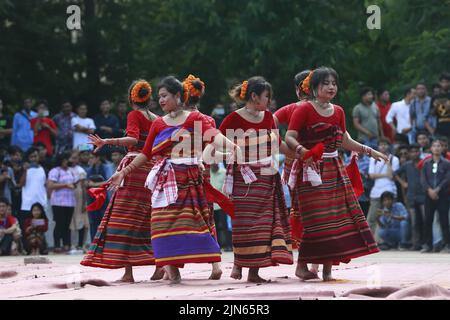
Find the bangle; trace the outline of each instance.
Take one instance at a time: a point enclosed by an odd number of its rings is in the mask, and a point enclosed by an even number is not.
[[[372,156],[372,151],[373,149],[364,145],[362,145],[361,148],[362,153],[364,153],[370,156],[371,158]]]
[[[126,167],[124,168],[122,172],[123,172],[124,176],[126,176],[132,171],[136,168],[136,165],[132,163],[131,163]]]

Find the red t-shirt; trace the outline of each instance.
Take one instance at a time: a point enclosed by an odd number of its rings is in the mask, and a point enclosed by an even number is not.
[[[11,215],[4,218],[5,219],[0,219],[0,229],[7,229],[11,227],[12,226],[17,223],[17,219]]]
[[[281,108],[274,113],[274,115],[277,119],[279,124],[289,124],[291,118],[294,111],[295,111],[296,107],[300,105],[302,103],[297,102],[285,106]]]
[[[126,130],[128,138],[129,136],[138,140],[138,144],[134,146],[128,147],[128,151],[132,151],[141,152],[142,148],[153,122],[152,120],[147,119],[143,113],[137,110],[134,110],[127,114],[127,128]]]
[[[46,146],[47,150],[47,155],[50,156],[53,154],[53,150],[52,137],[50,130],[46,128],[42,128],[34,137],[34,143],[41,142]],[[57,129],[57,126],[53,120],[49,118],[35,118],[31,120],[31,127],[34,131],[34,129],[38,122],[42,123],[46,123],[49,126],[54,129]]]
[[[149,132],[145,145],[142,151],[147,157],[147,158],[151,158],[152,154],[152,150],[155,139],[159,133],[168,128],[179,127],[166,124],[162,117],[155,120],[152,125]],[[201,126],[202,134],[209,130],[215,130],[209,118],[198,111],[194,111],[189,114],[185,121],[180,127],[187,129],[194,129],[195,122],[200,122]],[[208,142],[210,142],[214,139],[213,135]]]

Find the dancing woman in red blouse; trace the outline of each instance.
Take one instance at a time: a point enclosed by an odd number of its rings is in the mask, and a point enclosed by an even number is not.
[[[290,178],[294,183],[299,200],[299,210],[303,231],[300,242],[298,263],[296,275],[303,280],[317,278],[307,268],[307,263],[323,264],[323,281],[330,281],[334,280],[331,273],[332,265],[337,265],[342,262],[347,264],[353,258],[378,252],[378,248],[357,200],[347,173],[337,153],[337,149],[341,147],[353,151],[366,153],[378,160],[387,160],[384,155],[349,138],[346,132],[345,116],[344,111],[340,106],[329,103],[337,94],[337,87],[338,75],[332,68],[321,67],[313,71],[303,83],[303,90],[312,96],[311,101],[304,103],[295,110],[292,116],[286,136],[286,143],[294,150],[300,159],[299,166],[293,165]],[[324,144],[324,152],[322,158],[316,162],[311,158],[301,161],[306,152],[320,142]]]
[[[292,250],[288,212],[285,204],[279,172],[273,166],[273,146],[279,146],[280,142],[273,116],[267,109],[272,93],[271,86],[263,77],[253,77],[237,86],[230,92],[230,96],[238,102],[245,105],[227,116],[221,124],[220,129],[229,139],[232,135],[235,141],[244,150],[243,159],[239,159],[228,166],[224,187],[224,192],[231,196],[235,205],[235,217],[232,221],[232,231],[234,258],[234,266],[231,277],[235,279],[242,279],[242,267],[249,268],[247,281],[259,283],[268,281],[259,276],[259,268],[293,263]]]
[[[125,274],[120,281],[127,282],[134,282],[132,266],[154,265],[155,261],[150,240],[151,227],[150,222],[151,212],[150,191],[143,186],[148,173],[154,164],[150,160],[144,163],[124,180],[122,186],[114,193],[93,241],[91,247],[81,263],[85,266],[105,268],[125,268]],[[151,87],[144,79],[132,83],[129,90],[129,102],[133,109],[127,116],[127,137],[112,139],[102,139],[96,135],[89,135],[91,141],[96,147],[95,152],[105,145],[123,146],[128,148],[128,152],[119,165],[117,171],[122,172],[142,150],[150,128],[157,116],[148,110],[151,97]],[[156,280],[162,278],[164,274],[162,269],[157,268],[151,280]]]
[[[120,185],[121,181],[140,167],[152,157],[156,158],[155,165],[147,176],[146,185],[152,192],[151,238],[155,257],[156,265],[164,268],[173,284],[181,282],[181,276],[179,270],[186,263],[209,263],[220,262],[221,258],[220,248],[212,232],[210,224],[210,214],[205,185],[202,176],[202,170],[203,166],[199,160],[203,147],[201,143],[198,151],[194,144],[199,135],[208,142],[220,146],[225,145],[232,150],[236,147],[214,128],[206,117],[197,111],[190,112],[183,109],[184,92],[182,83],[174,77],[165,77],[158,87],[159,102],[166,115],[154,121],[141,154],[137,156],[129,166],[123,170],[116,173],[110,180],[110,188],[114,190]]]
[[[205,94],[205,83],[201,79],[194,76],[195,75],[190,74],[183,82],[184,104],[184,109],[188,111],[199,111],[199,105],[201,97]],[[221,267],[219,262],[212,262],[212,271],[209,280],[220,280],[222,273]],[[215,224],[214,213],[214,203],[209,202],[210,210],[210,215],[209,224],[211,228],[211,232],[217,240],[217,232]],[[209,183],[210,181],[210,166],[205,163],[204,164],[203,178]],[[216,128],[216,124],[215,120],[211,117],[207,115],[203,114],[210,123],[213,128]]]

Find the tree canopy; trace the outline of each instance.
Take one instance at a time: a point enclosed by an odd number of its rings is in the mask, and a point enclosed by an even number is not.
[[[182,79],[190,73],[200,76],[206,82],[207,90],[201,107],[208,112],[216,102],[229,103],[227,92],[232,85],[254,75],[262,75],[273,84],[275,97],[280,106],[295,100],[293,77],[299,71],[324,65],[334,67],[340,75],[340,91],[336,101],[349,111],[357,103],[359,88],[363,85],[389,88],[396,100],[404,87],[423,79],[429,84],[436,81],[440,73],[450,70],[450,0],[395,0],[373,1],[351,0],[343,1],[321,0],[189,0],[82,0],[74,1],[52,0],[1,0],[0,5],[0,98],[10,105],[19,105],[22,99],[28,96],[47,99],[55,112],[63,99],[68,98],[75,102],[86,100],[95,111],[101,98],[115,100],[124,98],[129,84],[133,79],[144,78],[156,85],[159,78],[172,73]],[[71,31],[66,28],[67,8],[71,3],[81,7],[81,31]],[[372,3],[381,7],[381,30],[369,30],[366,25],[367,18],[366,9]]]

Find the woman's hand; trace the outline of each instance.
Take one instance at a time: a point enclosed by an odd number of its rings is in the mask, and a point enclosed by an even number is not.
[[[88,137],[89,140],[88,144],[91,144],[96,146],[96,148],[93,152],[93,153],[97,153],[99,149],[103,147],[106,143],[106,140],[101,138],[97,135],[90,134]]]
[[[376,160],[381,161],[379,160],[384,160],[386,162],[390,161],[389,160],[388,156],[384,154],[372,149],[371,154],[372,157]]]
[[[205,166],[204,166],[203,162],[199,162],[198,165],[199,169],[201,174],[203,174],[205,170]]]
[[[107,189],[111,191],[113,191],[117,190],[120,186],[124,178],[124,175],[122,171],[118,172],[116,172],[107,182]]]

